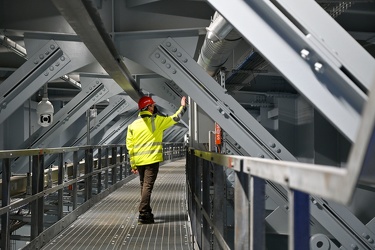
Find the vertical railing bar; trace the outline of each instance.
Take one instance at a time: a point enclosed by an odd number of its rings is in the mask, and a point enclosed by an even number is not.
[[[196,173],[198,168],[198,159],[194,154],[193,152],[191,153],[192,157],[191,178],[190,182],[191,180],[192,202],[192,220],[193,230],[193,234],[195,237],[196,243],[198,240],[198,227],[200,227],[197,216],[199,215],[197,213],[198,205],[195,200],[195,196],[197,196],[197,192],[198,192],[196,184],[197,180],[198,181],[196,177]]]
[[[116,164],[117,160],[117,147],[113,146],[115,147],[112,147],[112,152],[111,150],[112,154],[111,161],[112,169],[111,167],[112,171],[112,185],[116,184],[117,180],[116,176],[117,174],[117,168]]]
[[[194,225],[194,214],[192,213],[193,209],[193,193],[192,180],[193,164],[192,166],[193,158],[193,154],[186,148],[187,153],[186,172],[186,181],[187,185],[186,194],[188,201],[188,211],[190,216],[192,232],[192,235],[189,235],[190,238],[193,243],[194,241],[195,230]]]
[[[250,250],[262,250],[266,249],[265,232],[265,181],[262,179],[254,176],[250,176]]]
[[[84,196],[84,200],[85,202],[88,201],[89,197],[89,183],[88,179],[89,167],[89,149],[85,149],[85,163],[84,167],[85,167],[84,173],[85,177],[84,176],[85,185]]]
[[[2,207],[8,206],[10,203],[10,177],[11,173],[10,168],[10,159],[8,158],[2,159]],[[1,249],[10,249],[10,230],[9,226],[10,224],[9,217],[10,219],[9,211],[7,211],[7,212],[1,215]]]
[[[88,151],[89,152],[88,157],[88,173],[91,175],[89,175],[87,179],[88,181],[88,199],[89,201],[92,197],[93,187],[93,176],[91,174],[92,173],[94,168],[93,153],[93,149],[91,146]]]
[[[235,249],[250,249],[250,243],[249,241],[250,237],[250,226],[249,217],[250,213],[249,209],[249,175],[243,172],[243,160],[241,160],[240,165],[240,171],[236,171],[235,186],[234,190],[235,194],[234,200],[235,202],[234,222],[235,224],[235,240],[234,238],[235,245]]]
[[[104,181],[105,189],[109,188],[108,187],[109,173],[108,168],[107,168],[109,164],[108,159],[109,161],[109,149],[110,148],[106,147],[105,152],[105,166],[106,170],[105,171],[105,179]]]
[[[58,185],[62,184],[63,182],[64,171],[63,164],[63,153],[59,153],[58,156]],[[63,188],[62,188],[58,190],[58,199],[57,212],[58,220],[60,220],[63,216]]]
[[[78,151],[74,151],[73,154],[73,179],[75,179],[76,180],[78,176]],[[72,188],[72,197],[73,209],[74,211],[77,207],[77,189],[78,183],[76,182],[74,182]]]
[[[38,235],[38,217],[39,219],[38,212],[38,200],[33,200],[31,203],[30,207],[31,213],[31,229],[30,234],[31,240],[35,239]],[[38,193],[38,184],[37,186],[39,171],[39,155],[33,155],[32,158],[32,195],[34,195]]]
[[[217,228],[219,234],[225,237],[225,230],[224,230],[226,218],[226,191],[225,184],[226,186],[224,171],[224,167],[220,166],[214,166],[213,177],[214,188],[213,209],[213,218],[212,216],[214,226]],[[213,249],[218,249],[220,244],[217,235],[213,240]]]
[[[42,233],[44,229],[44,197],[42,196],[37,199],[38,204],[37,209],[37,211],[39,216],[38,221],[38,235]],[[38,184],[38,192],[42,192],[44,189],[44,168],[45,170],[44,161],[44,154],[40,154],[39,157],[39,167],[38,165],[39,171],[37,186]]]
[[[97,155],[98,162],[97,166],[98,170],[102,169],[102,149],[101,146],[98,150],[98,157]],[[98,173],[97,182],[97,186],[98,194],[101,193],[102,189],[101,191],[102,174],[102,172],[101,171],[99,172]]]
[[[120,146],[120,167],[119,180],[121,181],[123,178],[123,171],[124,161],[123,163],[124,159],[123,153],[124,149],[123,151],[123,146]]]
[[[200,204],[198,205],[200,206],[196,206],[197,220],[197,238],[198,244],[202,249],[202,224],[203,216],[201,211],[202,201],[202,191],[201,187],[202,181],[202,163],[204,160],[200,158],[197,159],[198,164],[196,166],[196,177],[195,175],[196,183],[195,181],[196,189],[196,195]]]
[[[290,208],[291,208],[289,216],[289,250],[309,250],[310,226],[310,212],[309,195],[305,193],[295,190],[289,190],[288,194],[289,196]]]
[[[203,162],[202,171],[202,208],[206,214],[208,214],[212,219],[211,215],[210,196],[210,173],[209,164],[208,160]],[[212,236],[210,228],[210,224],[204,216],[202,216],[203,230],[203,236],[202,249],[212,249],[212,245],[211,244],[212,240]]]

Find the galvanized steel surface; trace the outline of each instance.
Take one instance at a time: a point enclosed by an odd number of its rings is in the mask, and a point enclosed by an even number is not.
[[[114,192],[77,219],[73,224],[45,246],[43,249],[192,249],[186,202],[185,160],[175,162],[170,163],[161,166],[154,188],[152,196],[151,203],[155,217],[155,223],[148,225],[137,225],[138,213],[138,208],[140,197],[140,189],[139,178],[136,178]]]

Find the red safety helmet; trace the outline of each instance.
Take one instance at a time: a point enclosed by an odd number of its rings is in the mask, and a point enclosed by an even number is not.
[[[138,108],[141,110],[148,106],[152,104],[156,104],[155,103],[151,97],[147,96],[143,96],[143,98],[142,96],[138,102]]]

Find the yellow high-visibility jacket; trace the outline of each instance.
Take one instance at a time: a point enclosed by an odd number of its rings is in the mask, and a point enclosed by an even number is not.
[[[163,135],[163,131],[180,121],[181,117],[184,113],[186,109],[185,107],[181,106],[173,116],[166,116],[154,115],[150,112],[146,110],[139,113],[139,117],[128,126],[126,141],[126,145],[130,158],[130,164],[133,169],[137,169],[137,166],[141,166],[163,161],[163,148],[162,143]]]

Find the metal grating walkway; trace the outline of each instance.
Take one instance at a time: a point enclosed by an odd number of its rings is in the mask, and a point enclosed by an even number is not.
[[[139,178],[134,179],[112,193],[79,217],[70,227],[65,230],[41,249],[136,249],[192,249],[190,230],[186,205],[186,193],[185,160],[181,160],[166,164],[161,166],[153,191],[151,203],[155,217],[155,224],[147,225],[137,225],[138,207],[140,199],[140,189]]]

